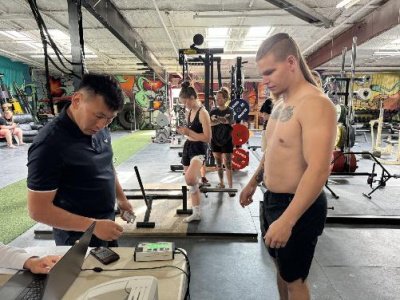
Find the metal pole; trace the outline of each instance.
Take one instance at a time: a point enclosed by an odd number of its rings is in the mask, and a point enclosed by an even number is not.
[[[208,111],[210,111],[209,102],[210,83],[210,55],[208,51],[205,54],[205,60],[204,62],[205,70],[204,89],[205,99],[204,103],[207,110]]]

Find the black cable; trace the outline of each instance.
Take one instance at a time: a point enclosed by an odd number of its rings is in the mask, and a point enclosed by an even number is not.
[[[50,46],[52,47],[60,62],[66,69],[68,69],[63,63],[60,57],[60,54],[68,63],[73,64],[80,64],[78,63],[74,63],[66,58],[60,50],[57,45],[54,41],[49,33],[46,25],[41,15],[36,3],[36,0],[33,0],[34,4],[33,10],[34,8],[35,12],[35,15],[40,24],[40,26],[45,33],[49,41]]]
[[[187,266],[187,287],[184,300],[189,300],[191,299],[190,294],[190,281],[191,275],[190,264],[189,259],[187,255],[184,251],[179,248],[176,248],[175,251],[182,254],[185,258]]]
[[[47,42],[44,34],[39,22],[38,13],[36,2],[35,0],[29,0],[28,2],[30,6],[35,19],[39,28],[39,30],[41,38],[44,51],[44,55],[45,61],[44,60],[45,66],[46,86],[47,94],[50,104],[49,102],[50,109],[53,115],[55,114],[54,109],[51,93],[50,87],[49,74],[48,62],[47,47]]]
[[[147,270],[151,270],[167,268],[174,268],[179,270],[183,273],[188,277],[189,275],[186,271],[179,267],[171,265],[165,265],[156,267],[136,268],[128,268],[108,269],[104,269],[100,267],[89,268],[85,269],[81,268],[81,271],[93,271],[99,273],[105,271],[103,272],[112,271],[134,271]]]
[[[67,67],[64,62],[63,59],[72,65],[83,65],[80,63],[74,63],[65,57],[56,44],[49,33],[46,25],[41,15],[36,3],[36,0],[27,0],[30,6],[35,19],[39,28],[40,33],[44,49],[45,61],[46,66],[46,60],[50,60],[50,61],[54,66],[58,70],[63,73],[68,73],[66,74],[80,78],[82,77],[74,73],[74,71]],[[57,58],[60,63],[68,72],[66,72],[59,67],[51,58],[48,54],[46,50],[48,44],[53,50]],[[80,32],[81,35],[81,29]],[[82,47],[82,42],[81,45]]]

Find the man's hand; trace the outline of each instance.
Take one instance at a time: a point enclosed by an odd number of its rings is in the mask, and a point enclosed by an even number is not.
[[[282,248],[286,246],[286,244],[290,237],[292,232],[292,227],[293,227],[287,220],[280,218],[279,218],[273,222],[269,227],[264,237],[265,244],[271,248]]]
[[[240,204],[243,208],[253,202],[252,196],[253,196],[256,190],[257,186],[258,185],[254,186],[247,184],[244,189],[243,188],[241,192],[239,198]]]
[[[62,256],[58,256],[51,255],[40,258],[38,257],[32,257],[25,261],[23,268],[29,270],[33,273],[40,273],[45,274],[49,272],[54,265],[58,262],[61,257]]]
[[[133,213],[133,208],[130,202],[126,199],[122,200],[118,200],[118,206],[121,212],[121,216],[122,216],[122,212],[127,211],[131,213]],[[122,218],[123,220],[128,221],[123,216]]]
[[[126,199],[122,200],[118,200],[118,205],[119,209],[124,211],[128,211],[132,213],[133,212],[133,208],[130,202]]]
[[[94,230],[94,234],[100,239],[107,241],[117,240],[122,234],[123,232],[123,228],[115,222],[111,220],[105,219],[96,219],[96,225]]]

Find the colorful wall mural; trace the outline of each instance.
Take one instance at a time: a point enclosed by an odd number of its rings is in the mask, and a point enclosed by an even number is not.
[[[378,74],[362,74],[365,76],[370,76],[370,81],[364,83],[360,83],[356,82],[354,86],[354,90],[358,91],[358,95],[354,104],[355,109],[380,109],[380,101],[383,101],[383,106],[385,110],[396,111],[400,110],[400,73],[380,73]],[[369,95],[365,97],[362,95]]]
[[[146,77],[142,76],[126,75],[117,75],[116,78],[120,83],[123,90],[125,94],[129,99],[132,104],[133,100],[142,110],[146,111],[150,111],[163,110],[167,107],[165,99],[165,84],[161,81],[157,79],[153,79]]]
[[[382,103],[384,110],[384,119],[386,122],[395,121],[400,121],[399,110],[400,112],[400,73],[376,73],[372,74],[357,74],[357,78],[362,78],[367,79],[362,81],[355,81],[353,88],[355,95],[353,99],[353,106],[355,114],[355,121],[359,123],[366,123],[378,117],[381,104]],[[327,94],[336,105],[339,101],[339,97],[334,95],[333,91],[339,91],[339,88],[335,82],[330,83],[326,81],[325,88]]]
[[[132,105],[134,102],[137,109],[137,116],[143,119],[139,121],[141,128],[152,128],[152,122],[160,111],[165,112],[168,107],[166,99],[166,91],[164,83],[159,80],[145,76],[125,75],[116,75],[115,78],[120,84],[125,96],[125,103]],[[56,102],[63,100],[69,100],[69,96],[73,94],[74,90],[72,78],[71,76],[66,76],[58,77],[52,76],[50,79],[50,86],[51,94],[55,101]],[[44,110],[48,112],[50,108],[46,107],[47,92],[46,87],[45,73],[42,71],[35,71],[32,75],[32,80],[35,85],[38,99],[42,101]]]
[[[167,93],[165,84],[160,80],[144,76],[126,75],[117,75],[115,77],[119,82],[127,98],[127,105],[126,109],[133,109],[132,105],[135,104],[135,113],[138,125],[140,129],[154,129],[155,125],[154,121],[159,113],[165,113],[168,109],[168,103],[166,95]],[[124,127],[124,120],[120,119],[121,122]]]

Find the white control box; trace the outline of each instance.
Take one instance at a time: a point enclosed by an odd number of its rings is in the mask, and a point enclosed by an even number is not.
[[[134,257],[134,261],[141,262],[152,261],[156,261],[173,260],[174,258],[175,244],[171,242],[143,242],[138,244],[135,248]]]

